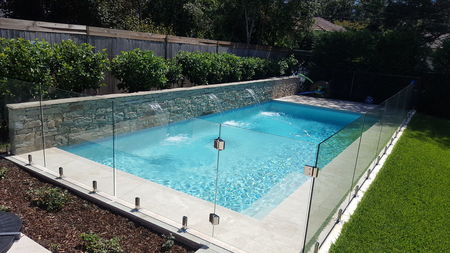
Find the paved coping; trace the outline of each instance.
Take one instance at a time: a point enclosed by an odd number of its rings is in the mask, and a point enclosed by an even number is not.
[[[198,90],[205,89],[212,89],[224,87],[250,84],[263,83],[269,81],[277,81],[293,79],[299,79],[295,76],[290,76],[288,77],[284,77],[264,79],[250,81],[246,81],[227,83],[208,85],[202,85],[196,86],[170,89],[150,91],[145,91],[130,93],[111,94],[103,95],[90,96],[80,97],[67,98],[44,101],[41,103],[38,101],[29,102],[13,104],[8,104],[7,107],[11,109],[20,109],[36,107],[47,105],[61,104],[66,103],[71,103],[85,101],[89,101],[119,98],[158,94],[182,92]]]

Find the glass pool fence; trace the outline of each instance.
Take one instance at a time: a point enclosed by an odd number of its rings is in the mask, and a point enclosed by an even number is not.
[[[191,108],[182,108],[168,101],[159,102],[144,97],[133,101],[123,98],[85,97],[81,94],[54,89],[46,92],[39,85],[8,79],[2,86],[11,92],[4,96],[3,105],[8,104],[9,110],[2,110],[2,135],[9,131],[10,148],[15,156],[53,174],[58,180],[69,180],[90,191],[143,213],[196,236],[213,239],[216,244],[225,248],[250,252],[313,252],[319,249],[334,225],[340,221],[340,215],[358,191],[359,187],[368,177],[408,116],[412,107],[414,84],[409,85],[381,103],[362,113],[360,117],[320,143],[309,142],[247,129],[234,125],[217,123],[186,113]],[[202,105],[207,113],[218,113],[224,110],[210,93],[211,102]],[[190,170],[182,176],[176,172],[181,168]],[[196,101],[195,97],[188,98],[187,100]]]

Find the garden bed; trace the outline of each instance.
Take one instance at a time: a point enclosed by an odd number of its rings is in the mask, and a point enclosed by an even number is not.
[[[39,180],[12,163],[4,159],[0,159],[0,169],[8,168],[4,178],[0,180],[0,208],[8,207],[10,211],[20,216],[23,221],[23,228],[22,232],[43,246],[55,252],[83,252],[83,241],[81,237],[81,233],[94,233],[106,239],[118,238],[123,252],[162,252],[162,246],[167,240],[164,236],[156,233],[119,215],[114,214],[72,194],[68,193],[68,201],[59,212],[49,212],[31,204],[30,197],[30,191],[48,187],[57,188],[50,184]],[[196,250],[176,242],[172,248],[165,252],[192,252]]]

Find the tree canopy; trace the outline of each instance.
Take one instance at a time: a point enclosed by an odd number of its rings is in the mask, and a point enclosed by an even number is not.
[[[288,0],[126,0],[67,0],[63,1],[53,0],[30,1],[26,0],[0,0],[0,8],[6,17],[54,22],[71,23],[148,32],[194,37],[295,48],[305,47],[305,40],[312,34],[311,27],[314,16],[320,16],[343,25],[351,30],[367,29],[372,32],[401,31],[415,31],[423,37],[425,42],[432,41],[443,34],[450,33],[450,1],[446,0]]]

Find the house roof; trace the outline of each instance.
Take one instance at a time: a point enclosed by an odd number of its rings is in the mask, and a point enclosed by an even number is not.
[[[320,17],[315,17],[313,18],[314,22],[312,29],[315,31],[344,31],[347,30],[343,27],[339,25],[337,25]]]

